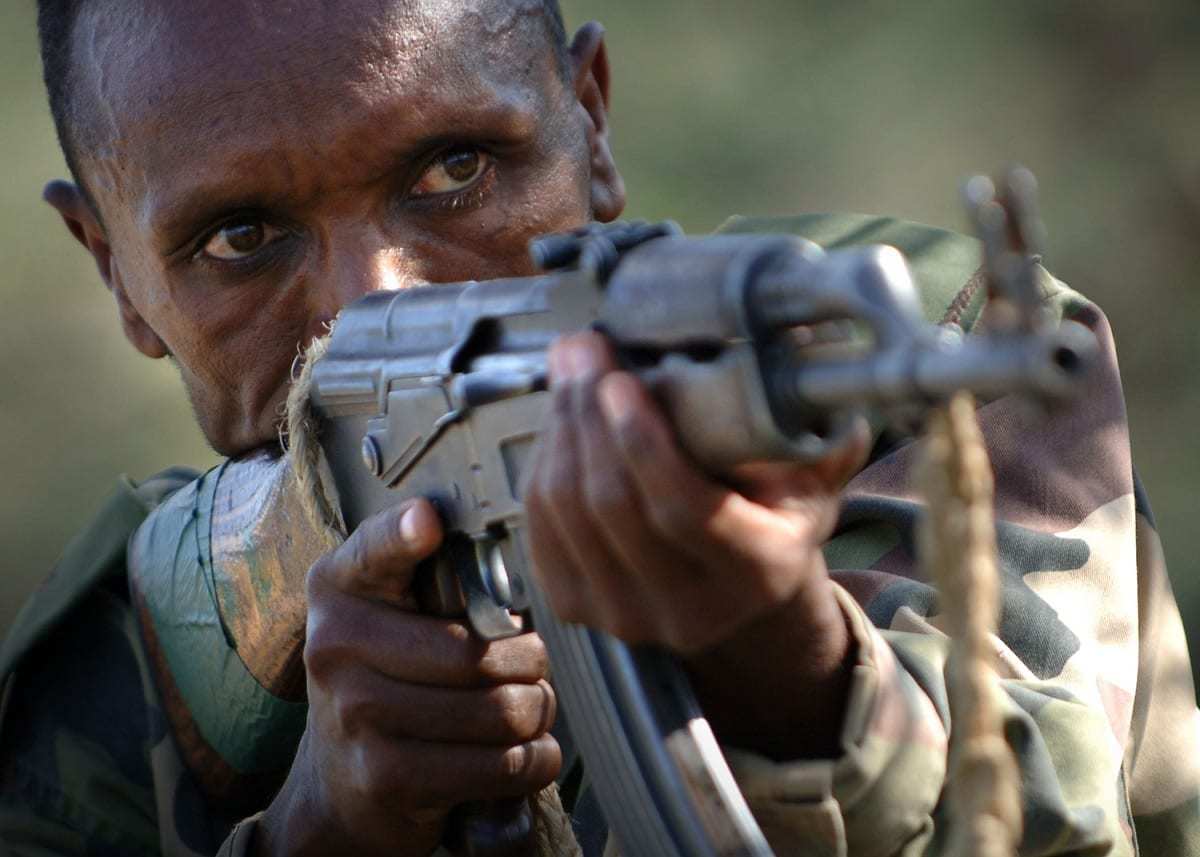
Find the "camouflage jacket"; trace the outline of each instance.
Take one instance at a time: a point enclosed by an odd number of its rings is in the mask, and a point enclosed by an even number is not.
[[[126,483],[27,607],[0,655],[0,675],[8,675],[0,724],[0,839],[16,854],[250,854],[254,822],[238,822],[266,806],[286,771],[305,722],[302,667],[303,575],[312,556],[301,532],[257,532],[251,512],[273,505],[285,521],[294,513],[268,462],[231,462],[192,482],[167,478],[137,489]],[[1197,714],[1183,633],[1149,510],[1133,472],[1122,396],[1110,331],[1097,307],[1046,274],[1041,286],[1047,307],[1094,330],[1104,358],[1076,404],[1044,420],[1007,398],[987,403],[978,412],[997,476],[997,528],[1003,591],[998,651],[1008,739],[1021,765],[1025,824],[1023,855],[1200,855],[1200,759]],[[840,522],[825,551],[858,645],[839,759],[779,764],[731,749],[729,759],[761,825],[779,854],[939,855],[949,720],[943,673],[946,651],[935,592],[915,568],[913,540],[921,504],[907,482],[918,441],[883,436],[868,465],[847,487]],[[805,216],[781,221],[731,220],[728,231],[790,231],[829,247],[882,241],[907,253],[931,320],[955,321],[968,331],[986,315],[975,242],[951,233],[886,219],[849,216]],[[586,855],[603,851],[606,828],[579,765],[567,764],[562,789]],[[126,556],[124,538],[157,503]]]

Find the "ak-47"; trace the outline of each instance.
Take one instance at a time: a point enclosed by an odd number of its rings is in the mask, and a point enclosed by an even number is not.
[[[607,818],[629,857],[771,854],[676,663],[666,652],[624,644],[599,632],[557,622],[532,578],[523,535],[522,480],[548,406],[546,349],[561,334],[592,328],[605,333],[621,361],[653,391],[671,420],[682,446],[704,468],[717,476],[753,459],[815,461],[842,442],[856,418],[867,409],[907,424],[960,388],[989,397],[1016,391],[1046,399],[1069,392],[1096,347],[1091,333],[1070,321],[1050,329],[1038,319],[1030,236],[1032,187],[1019,176],[1008,182],[1006,206],[992,198],[990,184],[968,183],[969,202],[984,241],[992,291],[988,334],[963,337],[960,330],[925,323],[907,264],[897,249],[881,245],[826,252],[810,242],[790,236],[683,237],[672,224],[597,225],[536,240],[530,249],[542,275],[424,287],[367,296],[342,312],[324,357],[313,369],[312,403],[323,424],[321,436],[347,527],[406,497],[429,496],[440,511],[448,538],[437,563],[434,610],[465,612],[475,633],[490,640],[519,632],[513,613],[529,612],[550,653],[556,688]],[[494,833],[467,833],[468,853],[503,853]]]

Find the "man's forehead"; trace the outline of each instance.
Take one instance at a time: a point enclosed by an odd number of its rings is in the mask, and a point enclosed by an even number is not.
[[[323,0],[282,4],[272,0],[224,0],[220,3],[197,3],[186,0],[130,0],[120,3],[86,3],[74,30],[75,86],[83,107],[79,120],[93,126],[83,135],[93,155],[106,156],[108,147],[157,131],[156,123],[185,121],[225,102],[230,108],[300,96],[314,99],[324,87],[368,99],[382,80],[389,89],[427,83],[432,68],[444,86],[469,76],[469,67],[512,51],[508,36],[545,11],[542,0]]]

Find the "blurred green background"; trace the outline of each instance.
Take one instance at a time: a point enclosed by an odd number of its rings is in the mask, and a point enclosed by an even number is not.
[[[1039,174],[1049,237],[1047,266],[1106,307],[1117,334],[1131,415],[1135,458],[1154,504],[1194,651],[1200,650],[1200,529],[1192,520],[1200,470],[1200,288],[1200,11],[1192,1],[932,0],[922,3],[774,0],[729,3],[564,0],[569,27],[594,16],[607,24],[613,75],[614,146],[628,184],[631,216],[678,219],[689,231],[709,231],[730,214],[844,210],[887,214],[962,229],[957,185],[962,176],[1020,160]],[[175,462],[203,467],[216,459],[203,445],[171,365],[139,358],[120,335],[115,308],[84,255],[38,198],[44,180],[65,174],[44,102],[31,0],[0,0],[0,367],[0,631],[122,471],[137,479]]]

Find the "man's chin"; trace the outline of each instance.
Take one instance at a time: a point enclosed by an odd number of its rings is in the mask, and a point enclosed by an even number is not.
[[[216,441],[206,435],[209,445],[216,453],[225,458],[234,459],[243,459],[255,456],[262,455],[274,458],[278,458],[284,455],[285,451],[278,436],[268,439],[239,443],[224,441]]]
[[[255,427],[247,426],[239,430],[220,425],[216,425],[202,413],[193,400],[193,410],[198,424],[210,447],[220,456],[231,459],[241,459],[257,455],[265,455],[275,458],[281,457],[285,452],[281,438],[280,426]]]
[[[265,456],[276,460],[285,454],[285,450],[278,437],[277,437],[269,441],[264,441],[256,445],[250,446],[234,454],[229,455],[226,457],[239,459],[257,456]]]
[[[209,446],[222,457],[236,459],[258,454],[280,457],[284,452],[281,435],[284,424],[283,416],[286,399],[286,386],[276,391],[264,406],[256,409],[256,418],[231,403],[211,405],[208,397],[192,387],[186,374],[180,373],[196,421]]]

